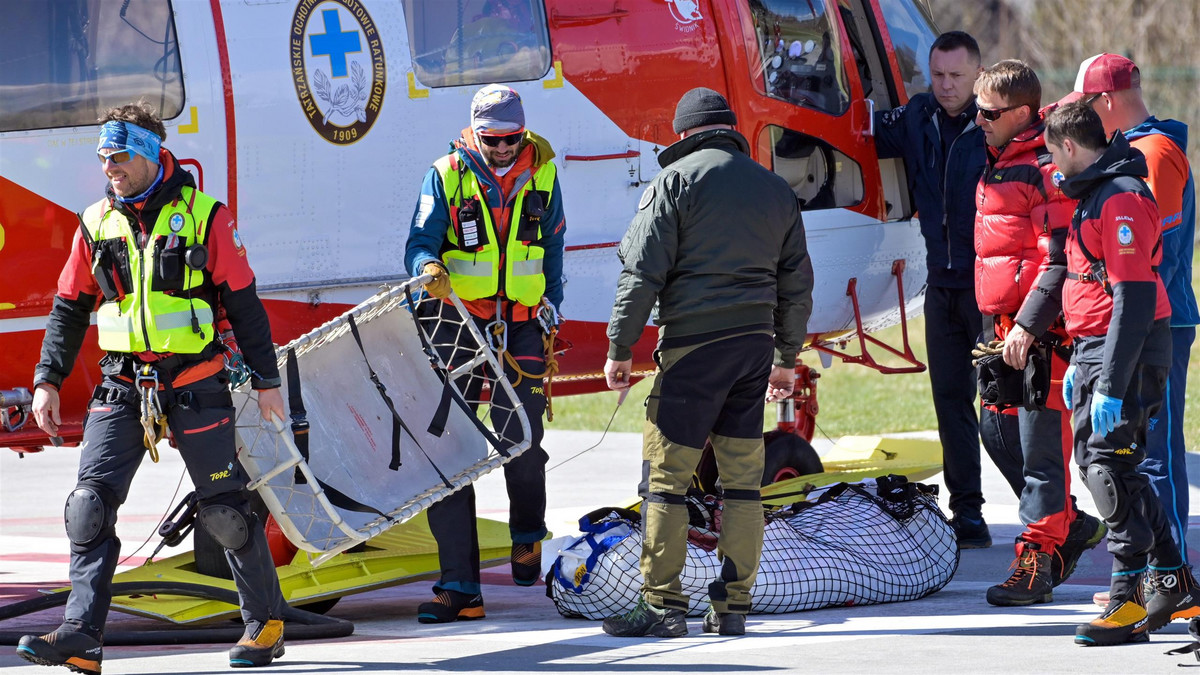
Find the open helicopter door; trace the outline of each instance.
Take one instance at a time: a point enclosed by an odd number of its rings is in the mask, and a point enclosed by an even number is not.
[[[239,441],[239,459],[251,482],[293,545],[316,555],[314,566],[401,523],[529,448],[529,419],[506,378],[488,377],[502,371],[492,350],[456,296],[446,303],[420,293],[425,276],[388,289],[276,351],[281,373],[285,373],[283,394],[291,407],[292,423],[267,423],[260,417],[256,393],[244,385],[234,393]],[[474,414],[481,406],[486,414]]]

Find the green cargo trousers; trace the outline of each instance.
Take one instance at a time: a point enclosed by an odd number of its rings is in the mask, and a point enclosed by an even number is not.
[[[764,520],[760,492],[764,463],[763,425],[764,398],[772,363],[774,342],[770,334],[755,332],[677,347],[664,343],[655,355],[659,366],[648,401],[643,451],[643,506],[644,540],[640,566],[644,578],[643,593],[649,605],[687,610],[689,602],[680,582],[687,551],[688,513],[685,496],[706,441],[711,440],[721,480],[724,508],[717,549],[722,564],[720,577],[709,585],[709,597],[716,612],[749,614],[752,588],[761,555]]]

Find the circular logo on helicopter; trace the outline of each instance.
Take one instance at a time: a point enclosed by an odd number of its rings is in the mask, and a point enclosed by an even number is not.
[[[376,25],[359,0],[300,0],[296,8],[290,33],[290,57],[293,79],[302,112],[314,129],[328,141],[341,145],[351,144],[363,138],[375,122],[383,104],[386,84],[386,67],[381,39]]]
[[[699,10],[699,4],[697,0],[667,0],[667,3],[673,16],[679,23],[686,24],[694,22],[703,18]]]

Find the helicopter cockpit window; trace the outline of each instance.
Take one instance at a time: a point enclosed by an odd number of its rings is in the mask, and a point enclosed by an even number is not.
[[[542,0],[404,0],[404,6],[412,64],[418,80],[429,88],[539,79],[547,73],[552,62],[547,21]]]
[[[0,132],[47,128],[93,125],[105,110],[143,97],[158,109],[164,120],[176,117],[182,111],[184,95],[179,52],[170,3],[162,0],[40,0],[36,2],[11,2],[4,5],[4,18],[0,22]]]
[[[880,0],[880,5],[896,55],[904,86],[909,97],[929,90],[928,55],[937,34],[932,20],[921,3],[915,3],[910,0]]]
[[[772,170],[787,180],[800,201],[802,211],[854,206],[863,200],[864,188],[861,168],[854,160],[820,139],[774,125],[765,127],[759,137],[760,156],[769,157]]]
[[[849,101],[847,82],[843,69],[837,21],[826,13],[825,0],[748,0],[757,39],[755,44],[747,44],[753,80],[762,92],[770,96],[839,116],[847,110]]]

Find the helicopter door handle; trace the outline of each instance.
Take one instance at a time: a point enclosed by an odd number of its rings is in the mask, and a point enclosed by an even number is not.
[[[584,25],[598,23],[610,19],[620,19],[625,17],[629,14],[628,10],[619,9],[615,2],[611,11],[591,14],[585,14],[573,15],[561,14],[556,8],[551,15],[551,22],[555,28],[570,25]]]
[[[872,137],[875,135],[874,109],[875,105],[873,99],[867,98],[865,100],[867,111],[867,126],[866,135]]]

